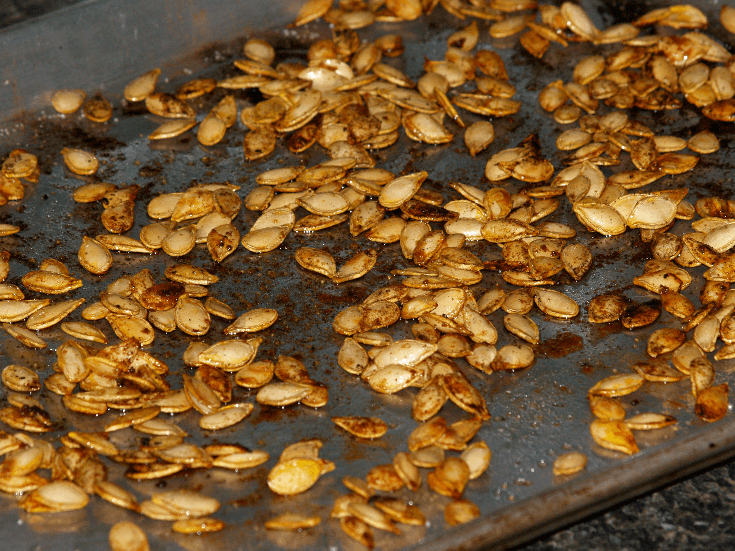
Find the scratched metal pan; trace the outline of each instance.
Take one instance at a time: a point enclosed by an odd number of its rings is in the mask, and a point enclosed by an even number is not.
[[[203,149],[192,136],[152,144],[144,137],[160,123],[139,107],[121,105],[121,88],[129,79],[158,65],[164,71],[159,87],[171,92],[189,77],[229,75],[247,36],[266,36],[279,50],[279,60],[303,60],[309,41],[330,34],[324,23],[280,31],[294,16],[298,7],[284,1],[218,2],[166,2],[157,0],[120,3],[110,1],[86,2],[0,32],[2,86],[0,100],[5,117],[0,138],[0,158],[19,145],[39,155],[41,182],[28,188],[25,200],[0,207],[0,222],[20,225],[21,233],[0,240],[0,247],[11,252],[10,282],[18,284],[21,276],[49,256],[65,261],[85,285],[72,294],[92,302],[112,279],[149,267],[159,282],[171,258],[116,254],[113,270],[104,277],[89,276],[75,259],[81,236],[101,234],[100,206],[74,204],[71,192],[87,180],[66,172],[58,154],[63,145],[93,149],[103,162],[98,180],[141,186],[133,235],[147,222],[145,203],[158,193],[183,190],[193,181],[228,181],[240,185],[243,197],[252,187],[257,172],[291,163],[315,164],[326,157],[317,147],[300,159],[280,145],[273,156],[253,166],[242,161],[242,128],[239,123],[219,146]],[[184,260],[212,269],[221,279],[210,291],[240,313],[256,306],[277,308],[280,321],[264,332],[259,359],[294,354],[330,392],[329,404],[322,409],[256,407],[250,418],[232,429],[206,435],[196,427],[197,414],[191,412],[175,417],[195,443],[234,442],[270,452],[271,460],[260,468],[236,473],[213,468],[155,482],[131,483],[120,465],[108,463],[109,476],[143,499],[160,490],[190,487],[220,499],[223,508],[214,515],[228,524],[221,533],[205,536],[175,535],[167,522],[149,520],[92,497],[86,510],[59,514],[26,514],[16,506],[17,497],[0,495],[0,549],[71,550],[91,551],[105,548],[110,525],[123,519],[138,522],[158,550],[359,549],[328,516],[335,497],[347,492],[340,480],[346,475],[364,477],[372,466],[390,462],[416,424],[409,417],[414,388],[392,396],[379,395],[337,366],[336,355],[342,339],[330,329],[335,314],[386,283],[400,281],[389,270],[409,266],[395,245],[374,245],[339,228],[309,236],[290,236],[279,250],[259,256],[240,250],[217,267],[200,246]],[[604,240],[584,231],[565,204],[552,218],[572,224],[595,255],[594,268],[579,285],[562,276],[558,287],[583,306],[579,318],[561,322],[532,313],[542,332],[537,361],[528,371],[483,375],[459,360],[459,365],[485,395],[492,418],[478,433],[494,453],[489,471],[469,485],[464,496],[479,506],[483,516],[463,527],[449,528],[442,517],[448,501],[424,487],[417,493],[401,491],[397,496],[417,503],[430,521],[425,527],[401,527],[402,535],[376,534],[378,548],[439,550],[502,548],[518,544],[734,455],[735,427],[731,416],[709,426],[695,417],[689,383],[649,385],[622,400],[629,414],[654,410],[677,416],[677,426],[636,435],[642,452],[630,457],[600,449],[591,441],[586,390],[599,380],[644,359],[649,328],[626,332],[618,323],[595,327],[586,321],[586,305],[593,296],[615,290],[638,302],[652,298],[630,284],[650,254],[635,232]],[[515,145],[532,132],[539,133],[543,153],[559,169],[562,165],[553,140],[563,129],[537,106],[537,92],[552,79],[570,79],[575,60],[590,51],[588,45],[552,46],[541,62],[521,51],[515,38],[493,42],[482,23],[482,47],[493,47],[504,59],[524,106],[516,116],[494,120],[497,138],[487,151],[474,160],[466,155],[460,131],[452,144],[424,147],[402,137],[397,144],[376,154],[379,165],[396,172],[428,170],[428,187],[454,199],[450,179],[484,187],[483,168],[490,154]],[[729,152],[733,127],[704,119],[687,106],[679,112],[635,113],[635,117],[661,132],[685,137],[709,127],[723,140],[720,152],[703,157],[694,172],[661,179],[654,189],[689,187],[689,201],[708,195],[731,197],[735,168]],[[287,498],[274,496],[265,485],[265,476],[284,446],[307,437],[323,439],[322,455],[337,466],[305,494]],[[365,37],[400,31],[407,46],[404,57],[393,61],[416,79],[425,59],[441,58],[448,34],[466,24],[438,9],[427,19],[399,27],[386,24],[359,33]],[[296,248],[309,245],[331,250],[339,264],[359,250],[375,247],[380,251],[377,267],[361,280],[336,286],[298,268],[292,257]],[[48,105],[52,91],[66,86],[104,92],[116,106],[112,122],[102,125],[54,114]],[[40,332],[51,348],[35,352],[20,348],[1,331],[2,364],[18,363],[36,368],[43,377],[51,374],[55,348],[68,338],[56,327]],[[358,441],[333,426],[332,415],[378,415],[390,425],[387,435],[373,442]],[[94,418],[65,412],[58,397],[44,390],[38,396],[64,429],[48,435],[55,443],[66,430],[100,430],[115,414]],[[584,2],[598,28],[631,19],[663,4],[630,2]],[[171,387],[181,386],[182,354],[191,339],[175,333],[158,336],[149,350],[169,363]],[[322,516],[322,525],[300,533],[268,532],[262,525],[268,518],[289,510]],[[554,478],[551,465],[556,456],[574,449],[590,457],[586,471],[572,478]],[[717,3],[700,5],[712,21],[710,32],[731,48],[733,41],[717,23]],[[468,247],[488,263],[500,258],[499,248],[481,242]],[[497,272],[487,270],[474,291],[476,296],[497,283],[509,289]],[[733,362],[720,362],[716,382],[733,383]],[[139,442],[131,431],[119,431],[110,438],[123,448]],[[242,233],[253,223],[257,213],[243,211],[235,221]],[[388,330],[395,338],[410,336],[410,325],[403,321]],[[702,282],[700,269],[686,294],[696,301]],[[451,422],[463,416],[451,403],[441,413]],[[225,323],[216,321],[205,342],[219,339]],[[254,402],[253,394],[237,387],[234,399]],[[664,312],[656,327],[679,325]],[[258,99],[253,95],[239,94],[240,107]],[[501,328],[500,346],[514,340]],[[684,234],[689,225],[678,221],[673,231]],[[495,312],[490,319],[500,329],[503,316]],[[202,113],[218,96],[196,106]],[[507,184],[511,192],[522,189],[519,182]],[[112,338],[109,326],[99,325]]]

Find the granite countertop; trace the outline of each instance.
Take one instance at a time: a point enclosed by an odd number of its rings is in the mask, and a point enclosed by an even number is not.
[[[685,480],[622,505],[607,512],[544,537],[520,548],[524,551],[579,550],[601,550],[632,551],[654,549],[661,551],[685,549],[691,551],[729,548],[729,544],[735,542],[735,460],[707,470]],[[82,0],[0,0],[0,28],[16,24]]]

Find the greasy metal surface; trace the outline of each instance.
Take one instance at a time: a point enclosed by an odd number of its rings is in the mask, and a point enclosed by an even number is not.
[[[197,429],[195,411],[173,417],[190,433],[193,443],[236,442],[269,452],[272,458],[262,467],[237,473],[216,469],[138,484],[126,480],[121,466],[108,462],[110,478],[121,482],[142,499],[164,488],[194,487],[221,500],[223,507],[216,515],[229,525],[222,533],[202,537],[174,535],[168,522],[148,520],[95,498],[80,512],[47,515],[26,514],[15,506],[16,497],[0,496],[0,530],[9,549],[86,550],[106,548],[108,528],[118,520],[133,520],[142,526],[157,549],[359,549],[328,516],[334,498],[346,492],[340,481],[346,474],[363,477],[373,465],[390,462],[397,451],[406,450],[406,436],[416,425],[409,417],[414,388],[392,396],[379,395],[338,367],[335,356],[342,339],[330,329],[334,314],[391,280],[390,269],[409,266],[395,245],[382,246],[349,237],[343,226],[309,236],[291,235],[279,250],[259,256],[240,249],[218,267],[200,244],[184,261],[212,269],[222,279],[209,290],[240,313],[256,306],[277,308],[280,320],[264,333],[258,359],[292,354],[303,360],[313,378],[329,386],[329,405],[316,410],[300,406],[279,409],[256,406],[253,415],[234,428],[210,434]],[[595,295],[617,289],[635,301],[651,297],[630,283],[650,254],[635,232],[604,240],[583,230],[564,200],[554,219],[571,223],[595,255],[594,270],[578,285],[563,275],[557,288],[575,298],[583,308],[579,318],[565,322],[548,319],[535,309],[531,315],[541,329],[540,356],[530,370],[484,375],[458,362],[486,398],[492,418],[476,437],[487,442],[494,455],[488,472],[468,485],[465,496],[479,506],[484,516],[466,527],[447,529],[441,512],[448,501],[423,487],[416,495],[404,489],[397,494],[418,504],[431,521],[426,527],[401,527],[402,535],[375,533],[379,548],[467,549],[521,542],[612,502],[640,493],[734,451],[732,417],[710,426],[695,418],[689,383],[652,385],[622,400],[630,414],[655,410],[676,415],[678,426],[636,435],[642,452],[631,458],[602,450],[591,442],[586,391],[596,381],[645,358],[645,345],[652,328],[627,332],[618,323],[596,327],[586,322],[586,303]],[[63,146],[77,145],[94,151],[105,162],[96,179],[121,184],[140,184],[133,235],[148,221],[144,205],[159,192],[184,190],[191,182],[228,181],[240,185],[243,198],[261,170],[301,162],[308,166],[327,158],[317,145],[304,158],[290,154],[282,145],[264,162],[249,165],[242,160],[242,128],[238,122],[219,146],[203,149],[192,135],[152,144],[144,137],[160,123],[138,106],[120,107],[121,77],[115,84],[93,74],[82,75],[88,91],[102,87],[116,106],[114,121],[100,126],[76,116],[31,113],[4,124],[0,157],[20,145],[39,155],[42,177],[22,202],[0,207],[0,222],[20,224],[22,233],[1,239],[0,246],[11,252],[10,282],[19,283],[21,276],[49,256],[65,261],[85,285],[71,295],[92,302],[112,279],[148,267],[161,282],[164,268],[175,261],[161,253],[152,256],[115,254],[113,270],[103,278],[89,275],[77,265],[76,253],[82,235],[102,234],[101,206],[73,204],[70,193],[86,180],[65,170],[59,152]],[[516,40],[490,41],[483,23],[483,43],[503,56],[524,107],[516,117],[494,120],[497,138],[488,150],[473,160],[467,155],[459,132],[452,145],[423,147],[402,137],[394,147],[376,153],[379,165],[395,172],[428,170],[427,186],[453,199],[449,179],[485,187],[481,177],[488,155],[516,144],[534,130],[540,134],[543,154],[562,167],[553,141],[563,128],[537,106],[537,91],[554,78],[570,79],[573,61],[590,49],[586,45],[552,46],[541,63],[519,50]],[[712,123],[687,106],[681,112],[635,113],[635,117],[659,131],[684,137],[711,127],[722,140],[721,152],[703,157],[693,173],[661,179],[651,189],[690,187],[689,201],[708,194],[731,197],[730,182],[735,172],[729,151],[733,126]],[[266,487],[264,478],[285,445],[304,438],[320,438],[326,443],[320,454],[338,465],[305,494],[288,498],[277,497]],[[217,77],[235,72],[230,63],[251,31],[232,44],[201,51],[150,51],[125,66],[131,76],[157,65],[168,68],[160,87],[170,92],[193,74]],[[430,19],[399,27],[408,49],[395,63],[416,78],[425,58],[438,59],[444,54],[446,36],[466,24],[437,9]],[[358,250],[379,249],[377,268],[361,280],[336,286],[297,267],[292,251],[305,245],[328,249],[340,264]],[[12,363],[34,366],[42,376],[49,376],[55,348],[68,338],[57,327],[40,332],[52,349],[38,352],[22,349],[1,331],[2,366]],[[333,426],[330,416],[369,414],[383,418],[391,426],[386,436],[375,442],[360,442]],[[180,387],[181,355],[192,337],[158,332],[151,352],[169,362],[171,386]],[[319,514],[324,520],[320,527],[296,534],[265,531],[262,521],[286,510]],[[44,390],[40,398],[66,430],[99,430],[117,414],[109,413],[97,419],[65,412],[58,397]],[[329,31],[320,23],[305,30],[265,33],[278,48],[287,48],[282,58],[303,59],[304,42]],[[600,28],[645,12],[636,2],[609,4],[584,3]],[[567,450],[581,450],[590,457],[586,472],[569,480],[552,477],[552,459]],[[58,87],[75,85],[66,77],[41,72],[32,76],[44,86],[17,99],[31,101]],[[479,242],[468,247],[486,261],[500,259],[498,247]],[[116,49],[102,41],[103,52],[87,51],[89,65],[98,66]],[[139,436],[126,429],[110,436],[119,446],[133,446]],[[509,289],[496,272],[487,271],[474,296],[497,283]],[[717,381],[733,383],[732,362],[719,362]],[[234,222],[243,234],[258,214],[243,210]],[[499,346],[514,341],[502,328],[501,312],[489,317],[500,332]],[[77,7],[76,19],[111,5],[102,2]],[[396,337],[410,336],[410,323],[400,322],[388,331]],[[204,342],[219,340],[225,323],[217,320]],[[449,403],[441,413],[451,422],[464,416]],[[220,92],[194,105],[202,113],[222,96]],[[359,35],[396,33],[394,25],[383,25]],[[234,399],[254,402],[254,393],[237,387]],[[701,287],[701,276],[685,293],[695,301]],[[254,94],[238,93],[240,107],[258,99]],[[679,325],[664,313],[655,327]],[[709,31],[725,42],[728,38],[715,22]],[[711,21],[716,21],[717,5],[705,6]],[[109,337],[115,338],[106,323],[96,322]],[[678,222],[673,231],[683,233],[689,224]],[[522,190],[522,183],[507,184],[509,191]],[[192,53],[191,62],[173,65]]]

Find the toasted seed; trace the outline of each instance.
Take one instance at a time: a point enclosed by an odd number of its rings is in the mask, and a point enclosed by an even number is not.
[[[505,243],[518,239],[537,235],[538,231],[532,226],[523,222],[509,219],[501,220],[490,220],[482,226],[482,237],[486,240],[492,243]]]
[[[595,203],[582,204],[581,201],[574,204],[573,208],[575,213],[582,223],[590,229],[607,236],[618,235],[624,232],[626,228],[626,223],[622,216],[613,208],[607,205]]]
[[[47,348],[47,343],[37,335],[31,331],[22,327],[18,327],[6,324],[4,328],[8,333],[19,341],[25,346],[29,348]]]
[[[132,425],[135,430],[142,433],[157,436],[176,437],[176,444],[181,443],[180,439],[188,435],[185,431],[172,423],[169,422],[162,419],[154,418],[149,420],[138,423]]]
[[[16,285],[4,283],[0,283],[0,301],[15,300],[23,300],[24,296],[23,292]]]
[[[195,231],[195,226],[189,225],[177,230],[173,231],[166,236],[161,243],[161,247],[169,256],[178,257],[186,255],[193,249],[196,243]]]
[[[293,495],[301,493],[307,490],[315,484],[322,473],[322,468],[319,460],[311,459],[297,458],[286,461],[280,461],[268,474],[267,482],[270,489],[275,493],[281,495]]]
[[[99,123],[107,122],[112,116],[112,107],[109,102],[101,94],[95,94],[84,103],[83,108],[84,115],[90,120],[94,122],[101,122]]]
[[[151,93],[145,99],[145,105],[148,110],[155,115],[167,118],[193,118],[195,114],[192,108],[184,101],[170,94],[164,93]]]
[[[2,381],[5,386],[11,390],[19,392],[31,392],[41,389],[40,379],[37,373],[28,368],[17,365],[9,365],[2,370]]]
[[[576,316],[579,312],[579,307],[574,300],[560,292],[544,289],[536,289],[534,296],[534,300],[537,306],[545,313],[551,316],[566,319]]]
[[[136,78],[127,84],[123,92],[123,94],[126,100],[133,102],[143,101],[148,96],[154,92],[157,81],[161,71],[160,69],[156,68]]]
[[[278,313],[275,309],[257,308],[243,314],[236,319],[232,324],[225,328],[224,333],[228,335],[232,335],[259,331],[267,328],[274,324],[278,318]]]
[[[24,496],[19,503],[20,507],[29,512],[57,512],[77,510],[85,507],[89,500],[87,494],[77,485],[69,481],[62,480],[51,482],[43,486]]]
[[[233,404],[224,407],[213,413],[202,416],[199,421],[200,428],[207,430],[218,430],[233,426],[241,421],[251,413],[253,409],[253,404]]]
[[[225,523],[219,519],[207,518],[188,518],[176,520],[172,525],[172,531],[183,534],[198,534],[218,532],[224,529]]]
[[[219,509],[220,505],[219,501],[215,499],[190,490],[179,490],[153,494],[151,499],[154,504],[161,506],[175,515],[185,515],[191,517],[201,517],[209,515],[215,512]]]
[[[51,101],[54,108],[57,112],[64,114],[70,114],[76,112],[82,105],[87,94],[82,90],[78,89],[68,89],[66,90],[58,90],[52,97]]]
[[[217,282],[219,278],[215,275],[202,268],[197,267],[186,264],[176,264],[167,268],[164,275],[169,279],[181,283],[188,284],[209,285]]]
[[[608,421],[597,419],[590,425],[590,430],[593,440],[602,447],[630,455],[638,452],[638,447],[636,443],[635,438],[630,430],[623,421]]]
[[[533,295],[524,289],[517,289],[504,296],[501,306],[503,310],[508,313],[527,314],[533,308]]]
[[[99,162],[94,154],[80,149],[70,148],[63,148],[61,152],[67,168],[76,174],[83,175],[90,175],[96,173],[99,167]]]
[[[707,154],[716,152],[720,146],[718,138],[711,132],[707,130],[705,130],[691,137],[687,142],[687,147],[694,152],[702,154]]]
[[[645,382],[644,378],[637,374],[628,374],[624,375],[615,375],[604,379],[595,384],[589,391],[589,394],[595,394],[610,397],[623,396],[631,393],[640,388]]]
[[[672,328],[663,328],[653,332],[649,338],[647,348],[648,354],[652,357],[657,357],[658,355],[673,351],[687,339],[685,333],[678,329]]]
[[[172,138],[180,135],[194,127],[196,124],[196,119],[192,117],[187,117],[185,118],[174,119],[165,122],[151,132],[148,137],[151,140],[159,140]]]
[[[695,413],[702,419],[709,422],[715,421],[720,419],[726,415],[728,411],[728,384],[724,383],[717,386],[712,386],[701,391],[697,396],[695,407]]]
[[[357,279],[367,274],[373,267],[377,261],[377,252],[374,248],[367,251],[363,251],[359,252],[345,263],[334,275],[332,279],[337,284]]]
[[[677,422],[675,418],[669,415],[654,413],[641,413],[630,418],[625,421],[629,429],[636,430],[653,430],[663,428],[674,424]]]
[[[86,301],[83,297],[75,300],[64,301],[45,306],[32,313],[28,318],[26,322],[27,328],[34,331],[49,327],[59,322]]]
[[[464,137],[464,141],[470,153],[473,157],[487,148],[494,140],[495,135],[493,125],[488,121],[477,121],[471,125],[465,130]]]
[[[242,367],[251,361],[255,355],[255,349],[248,342],[239,340],[228,340],[218,342],[199,353],[198,357],[198,361],[206,365],[217,367],[226,371],[235,371]]]
[[[491,459],[491,453],[486,443],[482,441],[474,443],[462,452],[461,458],[469,466],[469,476],[470,480],[474,480],[483,474],[489,466]]]
[[[467,523],[479,517],[481,513],[479,508],[473,503],[465,499],[455,499],[445,507],[444,514],[444,518],[447,524],[451,526],[456,526]]]
[[[515,335],[532,344],[538,344],[540,339],[538,326],[528,317],[520,314],[507,314],[504,319],[504,325],[506,329]]]
[[[202,335],[207,333],[211,325],[211,317],[202,304],[198,300],[182,295],[177,301],[175,313],[177,327],[188,334],[197,336]]]
[[[118,485],[112,482],[105,480],[97,480],[94,484],[94,493],[101,497],[102,499],[120,507],[135,511],[139,510],[138,502],[134,495]]]
[[[111,254],[107,248],[98,241],[84,236],[79,250],[78,257],[81,265],[88,271],[98,275],[106,273],[112,265],[113,260]]]
[[[661,308],[661,302],[653,300],[642,304],[631,305],[627,308],[621,317],[621,322],[626,329],[632,329],[651,324],[657,319],[660,314]]]
[[[269,383],[261,388],[256,395],[256,400],[259,404],[281,407],[293,404],[300,401],[310,394],[311,389],[309,385],[287,382],[276,382],[274,383]]]
[[[342,428],[354,436],[359,438],[372,439],[379,438],[385,434],[388,428],[386,423],[376,417],[332,417],[332,421],[338,426]]]
[[[507,370],[522,369],[530,366],[534,360],[534,354],[531,348],[521,343],[516,345],[505,345],[498,350],[495,358],[492,363],[492,370]]]
[[[141,318],[118,314],[108,314],[107,319],[116,335],[123,340],[132,338],[138,341],[141,345],[146,346],[153,342],[155,335],[153,328],[147,320]]]
[[[405,339],[397,342],[380,350],[373,360],[378,368],[386,367],[391,365],[414,366],[424,360],[438,349],[436,345],[415,340]]]
[[[619,401],[614,399],[614,398],[597,394],[588,394],[591,413],[597,418],[605,420],[621,420],[625,419],[626,413],[625,408],[621,405]]]
[[[446,459],[443,463],[436,467],[435,470],[428,475],[427,481],[432,490],[440,494],[457,499],[460,498],[469,479],[469,468],[465,462],[461,459],[456,457],[451,457]]]
[[[587,461],[587,456],[580,452],[571,452],[561,455],[556,458],[553,465],[553,472],[555,476],[563,476],[575,474],[581,471],[586,467]]]
[[[207,237],[207,247],[215,262],[221,262],[235,251],[240,241],[240,235],[237,229],[231,224],[226,224],[217,227],[211,230]]]
[[[200,124],[197,133],[197,139],[203,146],[212,146],[220,142],[225,136],[227,125],[225,121],[215,114],[209,113]]]
[[[305,269],[316,272],[331,278],[336,274],[336,263],[332,255],[325,251],[318,249],[307,247],[303,247],[296,250],[295,257],[297,263]]]
[[[78,288],[82,286],[82,280],[67,275],[41,270],[28,272],[20,279],[24,286],[31,290],[42,293],[53,294],[62,294]]]
[[[131,411],[121,416],[117,419],[108,423],[105,427],[105,432],[109,432],[126,428],[148,421],[156,417],[161,410],[159,406],[151,406]]]
[[[556,145],[559,150],[568,151],[573,150],[588,144],[592,140],[592,135],[580,129],[572,129],[567,130],[557,137]]]

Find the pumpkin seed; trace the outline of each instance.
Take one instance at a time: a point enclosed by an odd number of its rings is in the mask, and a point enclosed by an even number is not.
[[[88,271],[97,275],[103,274],[110,270],[113,261],[112,256],[108,249],[98,241],[84,236],[79,250],[78,257],[81,265]]]
[[[215,114],[210,113],[201,122],[197,131],[197,139],[203,146],[213,146],[220,142],[224,137],[227,127],[227,123]]]
[[[182,295],[177,301],[175,312],[176,326],[186,333],[192,335],[199,336],[207,333],[211,325],[211,317],[202,304],[198,300]]]
[[[233,404],[224,407],[215,412],[202,416],[199,421],[200,428],[207,430],[218,430],[233,426],[241,421],[251,413],[253,409],[253,404]]]
[[[554,476],[566,476],[575,474],[581,471],[586,467],[587,461],[587,456],[580,452],[570,452],[559,456],[554,460],[553,469]]]
[[[104,98],[101,94],[97,93],[86,101],[83,106],[84,115],[91,121],[103,123],[108,121],[112,116],[112,107],[108,100]]]
[[[54,481],[42,486],[23,497],[19,503],[20,507],[29,512],[59,512],[76,510],[84,508],[90,500],[82,488],[70,481]]]
[[[59,90],[55,92],[51,99],[52,105],[57,112],[64,114],[71,114],[77,111],[82,105],[86,97],[86,93],[82,90],[78,89],[68,89],[64,90]]]
[[[195,114],[192,108],[184,101],[170,94],[164,93],[151,93],[145,99],[145,106],[152,114],[166,118],[193,118]]]
[[[80,149],[70,148],[64,147],[61,152],[66,165],[73,173],[81,175],[90,175],[96,173],[99,167],[99,162],[94,154]]]
[[[2,381],[5,386],[11,390],[19,392],[32,392],[41,389],[40,377],[35,372],[28,368],[17,365],[9,365],[2,370]]]
[[[333,417],[332,420],[336,425],[345,430],[354,436],[361,438],[370,439],[379,438],[387,432],[388,427],[386,423],[376,417]]]
[[[465,499],[455,499],[445,507],[444,514],[444,518],[448,525],[452,526],[456,526],[467,523],[479,517],[481,513],[479,508],[473,503]]]
[[[123,94],[126,100],[133,102],[143,101],[148,96],[154,92],[157,81],[161,71],[161,70],[157,68],[147,72],[128,83],[124,89]]]
[[[56,303],[42,307],[34,312],[27,318],[26,325],[28,329],[35,331],[49,327],[59,322],[85,302],[84,298]]]
[[[196,124],[196,120],[192,117],[187,117],[170,120],[165,122],[152,131],[147,137],[151,140],[159,140],[172,138],[180,135],[194,127]]]
[[[28,272],[22,277],[21,281],[25,287],[31,290],[42,293],[51,294],[62,294],[78,288],[82,286],[82,281],[71,276],[42,270]]]
[[[701,391],[696,397],[695,412],[700,418],[706,421],[711,422],[718,420],[725,416],[728,410],[728,386],[726,382],[720,385],[710,387]]]
[[[609,421],[597,419],[590,425],[590,430],[593,440],[602,447],[630,455],[638,452],[638,447],[636,443],[635,438],[630,430],[623,421]]]
[[[139,506],[136,498],[129,492],[115,483],[105,480],[99,480],[94,482],[94,493],[101,497],[102,499],[120,507],[135,511],[139,510]]]
[[[4,328],[8,333],[19,341],[25,346],[29,348],[47,348],[47,343],[31,331],[22,327],[18,327],[6,324]]]

